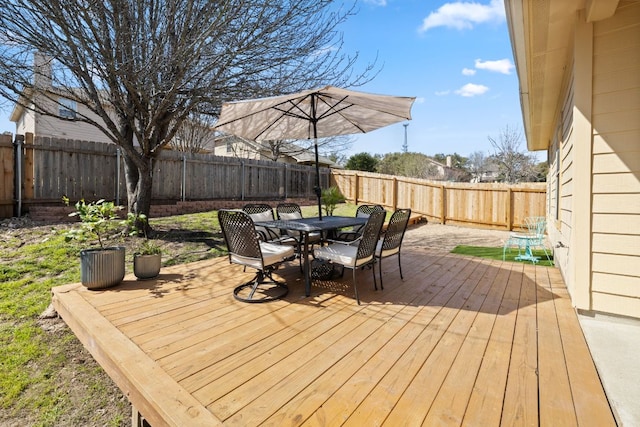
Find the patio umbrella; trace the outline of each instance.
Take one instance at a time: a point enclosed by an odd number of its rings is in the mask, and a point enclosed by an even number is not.
[[[233,102],[223,104],[218,122],[215,128],[230,134],[256,141],[287,139],[314,139],[316,174],[316,184],[314,189],[318,199],[318,217],[322,218],[317,138],[364,133],[402,121],[411,119],[410,109],[416,97],[403,97],[365,93],[329,86],[321,88],[308,90],[286,95]]]

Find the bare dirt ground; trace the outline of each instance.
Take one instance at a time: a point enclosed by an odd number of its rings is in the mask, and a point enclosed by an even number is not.
[[[451,251],[458,245],[501,247],[508,237],[509,231],[493,230],[445,225],[433,223],[422,223],[411,226],[408,230],[403,241],[403,245],[410,245],[428,248],[436,248],[447,251]]]
[[[60,410],[64,413],[56,422],[55,426],[101,426],[105,425],[120,426],[130,425],[131,407],[126,398],[94,360],[88,352],[77,339],[68,339],[71,332],[63,321],[53,312],[44,312],[39,324],[47,334],[53,354],[64,359],[63,368],[59,373],[58,386],[66,391],[71,403]],[[408,245],[449,251],[458,245],[501,246],[509,232],[426,223],[409,226],[403,245]],[[204,239],[194,246],[192,241],[188,247],[178,239],[168,242],[168,251],[178,258],[180,251],[204,253],[213,246],[219,245],[219,239]],[[18,426],[32,425],[32,415],[19,410],[10,414],[0,408],[0,426]],[[41,238],[43,232],[37,225],[25,223],[19,225],[13,229],[4,229],[9,234],[19,233],[24,237],[23,244]],[[99,394],[103,396],[101,401],[87,401],[86,396],[96,393],[89,390],[96,387],[102,388]],[[51,228],[67,228],[69,225],[46,225],[46,232],[50,232]],[[42,390],[32,390],[31,392],[47,392]]]

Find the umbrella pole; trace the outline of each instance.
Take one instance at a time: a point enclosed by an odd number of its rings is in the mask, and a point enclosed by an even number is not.
[[[316,97],[311,93],[311,118],[313,129],[315,156],[316,178],[316,184],[314,190],[316,194],[317,198],[318,208],[318,214],[319,220],[322,220],[322,206],[321,197],[322,193],[320,183],[320,179],[319,158],[317,140],[317,128],[316,105]]]
[[[322,203],[321,199],[322,193],[320,185],[320,180],[319,159],[317,141],[316,137],[314,141],[315,155],[316,177],[316,181],[314,189],[316,193],[317,197],[318,209],[318,216],[321,221],[322,219]]]

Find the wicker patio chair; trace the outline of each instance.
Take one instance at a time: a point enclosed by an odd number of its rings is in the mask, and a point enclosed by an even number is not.
[[[378,242],[376,247],[375,256],[379,265],[379,272],[381,287],[383,290],[382,269],[382,259],[390,256],[397,255],[398,259],[399,271],[401,279],[403,280],[400,253],[401,246],[411,213],[411,209],[397,209],[392,215],[383,237]]]
[[[262,203],[249,203],[242,206],[242,211],[248,214],[254,222],[267,221],[271,221],[275,220],[274,212],[270,205]],[[256,226],[256,230],[260,236],[262,240],[267,242],[280,240],[281,236],[280,230],[260,226]]]
[[[295,250],[290,246],[276,244],[262,241],[258,239],[254,223],[250,216],[244,212],[236,210],[219,210],[218,218],[229,253],[229,262],[256,269],[256,276],[248,282],[236,287],[233,292],[236,299],[246,302],[257,303],[272,301],[283,297],[289,292],[286,283],[279,282],[272,278],[272,273],[283,262],[293,258]]]
[[[386,215],[385,211],[376,210],[371,213],[362,231],[361,237],[358,242],[353,242],[353,244],[341,243],[334,243],[314,249],[314,254],[317,259],[328,261],[343,267],[342,273],[344,273],[344,268],[350,268],[353,272],[353,277],[352,279],[357,303],[360,304],[357,288],[356,270],[367,266],[371,266],[374,281],[374,285],[377,289],[375,274],[375,269],[373,265],[375,261],[374,253]]]
[[[364,225],[358,227],[354,227],[350,230],[342,230],[336,233],[337,234],[331,240],[347,242],[354,241],[360,238]],[[363,218],[368,218],[372,212],[377,211],[381,211],[386,212],[383,206],[376,204],[371,205],[362,205],[358,206],[355,216]]]
[[[293,220],[303,218],[302,212],[300,206],[294,203],[280,203],[276,207],[277,218],[281,220]],[[318,243],[321,239],[321,232],[313,232],[309,234],[309,243],[313,244]],[[291,230],[286,233],[298,241],[300,241],[301,237],[301,233],[296,231]]]

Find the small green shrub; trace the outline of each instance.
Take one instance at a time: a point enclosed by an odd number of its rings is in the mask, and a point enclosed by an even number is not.
[[[117,217],[117,212],[124,208],[116,205],[112,202],[108,202],[103,199],[93,202],[86,203],[83,199],[74,204],[76,211],[68,215],[71,216],[78,216],[81,221],[80,226],[72,229],[65,233],[65,240],[68,241],[72,240],[85,241],[92,237],[97,238],[100,248],[104,248],[107,240],[118,235],[122,235],[123,222]],[[69,206],[69,199],[63,196],[63,202]]]
[[[332,186],[322,191],[321,200],[324,206],[324,209],[327,216],[332,216],[337,204],[342,203],[347,199],[343,196],[338,187]]]

